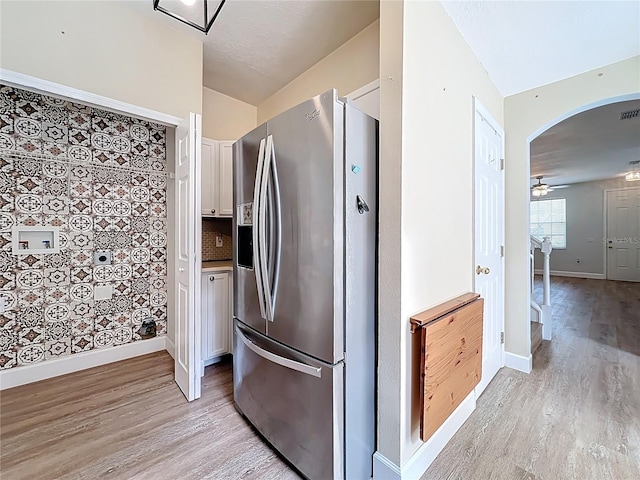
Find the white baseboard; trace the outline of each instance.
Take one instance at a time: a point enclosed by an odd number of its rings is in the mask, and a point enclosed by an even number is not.
[[[165,347],[170,356],[175,359],[175,345],[173,341],[167,336],[165,338],[166,347]]]
[[[471,392],[427,442],[423,443],[401,469],[379,452],[375,452],[373,468],[374,474],[374,480],[414,480],[420,478],[426,471],[438,455],[475,409],[476,405],[475,392]]]
[[[505,366],[525,373],[530,373],[532,369],[532,354],[527,357],[504,351],[504,360]]]
[[[605,275],[601,273],[576,272],[566,271],[562,271],[550,270],[550,275],[553,276],[590,279],[596,279],[603,280],[605,279]],[[543,270],[539,269],[534,269],[534,273],[537,275],[543,275]]]
[[[383,455],[380,452],[376,451],[373,457],[373,480],[392,480],[401,479],[401,470],[397,465],[389,460]]]
[[[0,372],[0,390],[2,390],[67,374],[86,369],[151,353],[165,349],[165,337],[162,336],[105,349],[95,349],[85,353],[78,353],[39,363],[17,367]]]

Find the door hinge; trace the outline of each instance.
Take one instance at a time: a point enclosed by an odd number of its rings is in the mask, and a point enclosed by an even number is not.
[[[500,343],[503,344],[504,344],[504,332],[501,332],[500,337]]]
[[[505,162],[504,158],[501,158],[500,161],[500,169],[503,170],[504,170],[505,166]]]
[[[505,248],[504,245],[501,245],[500,248],[500,256],[503,257],[504,257],[505,252]]]

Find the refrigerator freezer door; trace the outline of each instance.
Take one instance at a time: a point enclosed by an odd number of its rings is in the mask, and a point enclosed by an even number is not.
[[[261,143],[264,149],[266,138],[266,125],[262,125],[246,135],[234,144],[233,174],[234,184],[234,201],[235,213],[233,217],[234,240],[233,245],[234,271],[233,279],[234,283],[234,317],[264,334],[266,330],[266,321],[261,311],[261,298],[258,293],[256,277],[258,262],[256,255],[256,227],[253,223],[253,216],[254,196],[256,184],[256,175]]]
[[[278,247],[282,255],[277,256],[279,276],[277,287],[271,296],[276,298],[273,307],[273,315],[267,323],[267,335],[292,348],[325,362],[333,364],[343,359],[344,313],[344,255],[343,128],[344,105],[337,101],[335,90],[331,90],[301,104],[267,122],[268,135],[273,141],[273,157],[271,161],[277,168],[279,195],[279,216],[268,212],[266,217],[279,219],[278,232],[281,244],[269,246],[274,251]]]
[[[289,349],[250,329],[234,320],[234,399],[239,410],[276,449],[285,457],[306,477],[312,479],[334,479],[343,478],[344,425],[343,394],[343,364],[328,365]]]

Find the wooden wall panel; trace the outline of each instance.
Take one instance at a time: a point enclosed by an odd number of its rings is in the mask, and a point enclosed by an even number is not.
[[[481,380],[482,370],[483,299],[477,299],[448,314],[429,323],[421,328],[421,391],[422,395],[421,428],[421,439],[426,442]]]

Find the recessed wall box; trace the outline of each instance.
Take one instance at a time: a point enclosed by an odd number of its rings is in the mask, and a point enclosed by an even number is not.
[[[25,226],[21,225],[13,227],[12,232],[12,253],[16,255],[45,254],[59,253],[60,249],[59,238],[59,227],[47,226]]]

